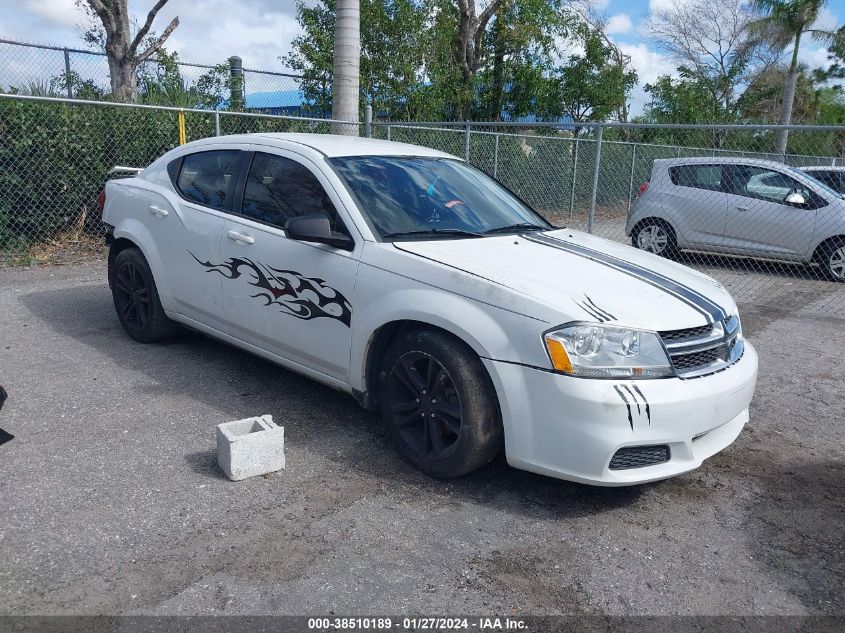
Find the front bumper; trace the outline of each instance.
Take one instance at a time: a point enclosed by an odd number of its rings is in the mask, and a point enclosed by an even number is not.
[[[748,420],[748,410],[756,384],[758,359],[754,348],[746,341],[743,357],[732,366],[718,373],[694,379],[665,379],[630,381],[600,380],[568,377],[519,365],[489,360],[484,361],[497,389],[504,422],[507,461],[515,467],[573,481],[604,486],[630,485],[668,478],[697,468],[705,459],[731,445]],[[656,445],[669,447],[669,459],[663,463],[636,468],[610,469],[611,460],[618,450],[627,447]]]

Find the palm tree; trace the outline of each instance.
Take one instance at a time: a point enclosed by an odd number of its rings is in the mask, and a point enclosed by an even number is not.
[[[332,118],[336,120],[359,121],[359,78],[360,56],[360,0],[337,0],[334,47],[332,99]],[[357,125],[349,125],[334,123],[332,127],[334,134],[358,135]]]
[[[798,74],[798,55],[802,36],[808,34],[817,40],[831,42],[836,38],[836,33],[812,28],[822,10],[827,4],[829,0],[754,0],[754,4],[762,12],[767,15],[757,23],[758,30],[770,39],[778,49],[784,51],[792,45],[792,57],[785,83],[779,124],[785,126],[790,124]],[[788,137],[788,129],[779,129],[775,150],[783,157],[786,153]]]

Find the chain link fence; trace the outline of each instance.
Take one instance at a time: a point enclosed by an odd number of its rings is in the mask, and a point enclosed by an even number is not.
[[[95,51],[16,41],[11,39],[0,39],[0,91],[30,95],[84,99],[106,98],[110,91],[109,69],[105,54]],[[225,84],[233,72],[238,74],[237,88],[241,94],[244,109],[271,114],[324,116],[306,103],[302,89],[301,77],[293,74],[244,68],[238,62],[234,68],[230,58],[215,66],[180,61],[176,62],[181,83],[176,89],[183,95],[157,95],[164,98],[184,100],[176,105],[200,107],[199,101],[212,102],[215,108],[227,109],[231,99],[230,88]],[[139,89],[141,98],[157,96],[145,94],[144,77],[160,77],[166,67],[154,58],[140,64],[137,74],[141,79]]]
[[[790,147],[804,150],[782,158],[773,154],[775,129],[761,126],[712,127],[461,123],[391,124],[361,125],[376,137],[433,147],[467,159],[505,184],[556,225],[569,227],[672,257],[717,279],[741,302],[751,302],[786,309],[804,308],[838,316],[845,304],[845,203],[840,192],[845,190],[845,128],[795,127],[790,134]],[[142,167],[180,143],[210,136],[254,132],[331,132],[331,122],[324,119],[9,95],[0,95],[0,260],[43,260],[42,250],[83,242],[101,250],[103,230],[97,211],[97,197],[114,166]]]
[[[555,225],[572,228],[670,257],[710,275],[727,287],[739,302],[750,302],[786,309],[802,309],[839,316],[845,303],[845,127],[792,126],[789,146],[800,151],[782,157],[773,152],[777,129],[768,126],[686,126],[676,125],[439,123],[390,124],[374,123],[373,136],[426,146],[460,156],[500,180]]]

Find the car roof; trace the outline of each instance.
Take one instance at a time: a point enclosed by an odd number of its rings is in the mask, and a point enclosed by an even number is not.
[[[677,165],[706,164],[735,164],[774,168],[790,167],[789,165],[781,162],[759,158],[739,157],[721,156],[717,157],[711,156],[701,156],[697,157],[693,157],[662,159],[655,159],[654,162],[669,167]]]
[[[845,172],[845,166],[834,166],[829,165],[825,166],[803,166],[798,169],[805,171],[841,171]]]
[[[377,139],[330,134],[292,133],[255,133],[251,134],[229,135],[221,137],[211,137],[192,142],[189,146],[196,147],[224,142],[229,143],[253,143],[289,149],[289,144],[293,143],[307,147],[327,157],[362,156],[404,156],[450,158],[458,158],[444,152],[416,145]]]

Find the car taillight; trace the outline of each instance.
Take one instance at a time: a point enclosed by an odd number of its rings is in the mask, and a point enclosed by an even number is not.
[[[642,196],[648,189],[650,184],[648,180],[645,180],[640,187],[638,192],[638,196]]]
[[[101,218],[102,218],[106,199],[106,194],[104,190],[99,193],[97,200],[97,207]]]

